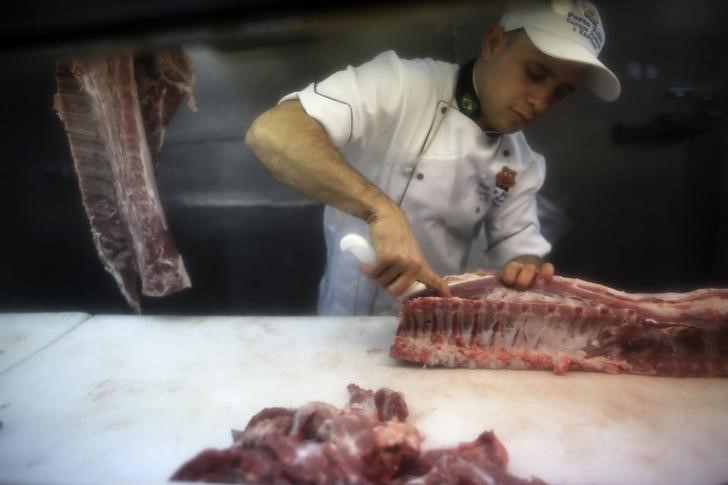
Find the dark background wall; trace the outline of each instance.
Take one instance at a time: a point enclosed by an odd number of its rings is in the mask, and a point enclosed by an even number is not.
[[[241,15],[221,29],[190,27],[174,31],[147,32],[130,38],[138,45],[182,41],[196,68],[198,113],[181,110],[168,128],[158,182],[168,221],[192,278],[194,288],[164,299],[143,299],[144,313],[193,314],[313,314],[317,285],[324,263],[320,207],[276,184],[261,168],[241,139],[255,116],[275,103],[281,96],[347,65],[366,61],[382,50],[395,49],[402,57],[433,57],[459,63],[475,56],[484,27],[497,20],[498,3],[454,3],[446,7],[420,6],[288,14],[275,17]],[[531,144],[547,158],[548,176],[543,192],[543,225],[555,246],[551,257],[561,274],[583,277],[629,291],[685,290],[701,286],[728,286],[728,160],[725,117],[728,70],[724,53],[728,7],[720,0],[678,1],[601,2],[600,9],[608,29],[604,58],[622,80],[623,94],[617,102],[606,104],[584,91],[575,94],[526,133]],[[0,271],[0,311],[52,311],[79,310],[94,313],[125,313],[129,311],[113,281],[97,257],[84,214],[62,125],[52,110],[54,57],[77,50],[102,50],[116,43],[80,42],[69,48],[61,35],[51,42],[3,52],[1,120],[0,211],[4,217]]]

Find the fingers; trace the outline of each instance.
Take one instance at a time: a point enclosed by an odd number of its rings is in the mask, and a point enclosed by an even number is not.
[[[519,290],[526,290],[535,284],[540,285],[544,285],[551,282],[555,273],[554,266],[550,263],[545,263],[541,266],[531,262],[524,263],[516,261],[509,261],[500,273],[501,280],[504,285],[512,287]]]
[[[451,293],[449,288],[445,281],[432,271],[429,267],[425,266],[421,270],[417,280],[433,290],[439,295],[443,297],[450,297]]]
[[[428,267],[422,254],[420,247],[409,226],[406,216],[396,204],[380,206],[375,217],[369,223],[369,238],[376,253],[376,261],[369,265],[363,265],[362,270],[367,276],[373,279],[395,297],[399,297],[404,293],[416,282],[420,282],[442,295],[449,296],[449,290],[445,282]]]
[[[440,295],[446,297],[451,296],[449,288],[443,279],[441,278],[428,267],[419,262],[415,262],[408,265],[404,262],[400,262],[387,265],[386,262],[377,262],[370,264],[362,265],[362,272],[386,289],[388,293],[396,297],[400,297],[403,294],[416,282],[420,282]]]
[[[515,287],[515,285],[522,267],[523,267],[523,264],[514,261],[510,261],[503,267],[500,273],[500,278],[502,283],[507,286]]]
[[[361,266],[362,272],[370,278],[374,280],[389,293],[398,298],[403,293],[416,281],[414,268],[407,265],[405,261],[400,261],[390,262],[385,258],[380,258],[373,263]]]
[[[398,283],[402,278],[414,281],[420,270],[425,264],[421,258],[384,250],[377,250],[377,260],[370,264],[362,265],[362,272],[370,278],[386,288],[391,285]]]
[[[552,281],[555,273],[555,269],[552,263],[545,263],[540,269],[536,284],[541,285],[541,286],[546,285]]]
[[[391,265],[385,266],[381,269],[381,265],[375,268],[368,276],[376,281],[380,285],[386,288],[394,283],[405,274],[404,267],[397,265]]]
[[[395,278],[389,280],[389,277],[383,278],[377,278],[377,282],[386,289],[388,293],[398,298],[416,281],[416,278],[407,272],[399,272]]]

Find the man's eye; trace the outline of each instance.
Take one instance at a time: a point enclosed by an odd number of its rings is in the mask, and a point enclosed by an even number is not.
[[[537,82],[543,81],[545,78],[545,74],[542,73],[531,68],[526,68],[526,74],[528,78],[532,81]]]

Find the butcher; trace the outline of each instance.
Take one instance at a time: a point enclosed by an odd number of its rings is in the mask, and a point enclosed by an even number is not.
[[[448,286],[439,275],[467,272],[470,249],[480,237],[488,268],[497,269],[502,283],[520,290],[551,281],[555,267],[544,259],[551,247],[540,231],[536,195],[545,178],[545,159],[529,147],[522,131],[582,84],[608,102],[620,96],[619,80],[598,58],[605,41],[604,25],[596,7],[590,1],[519,1],[508,5],[498,23],[487,30],[475,58],[461,65],[429,59],[403,59],[390,50],[359,66],[347,68],[287,96],[255,120],[246,135],[246,142],[274,178],[304,195],[326,205],[323,222],[327,252],[326,268],[319,289],[318,313],[322,315],[379,315],[397,312],[399,296],[418,281],[443,296],[449,296]],[[340,239],[351,232],[369,238],[377,259],[366,265],[339,249]]]

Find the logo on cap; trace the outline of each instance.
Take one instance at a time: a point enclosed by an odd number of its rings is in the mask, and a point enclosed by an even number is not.
[[[595,11],[588,7],[587,6],[584,10],[584,16],[589,20],[597,27],[600,21],[600,20],[598,16]]]
[[[566,20],[573,28],[571,29],[587,39],[597,54],[601,51],[604,43],[604,34],[603,30],[600,26],[600,17],[596,10],[584,2],[578,2],[582,13],[580,16],[577,11],[569,11]]]

